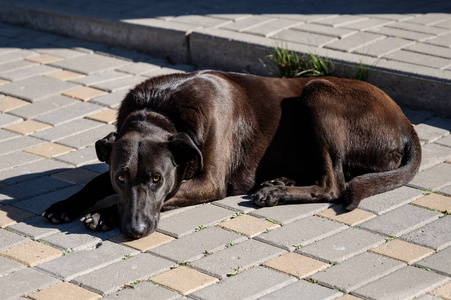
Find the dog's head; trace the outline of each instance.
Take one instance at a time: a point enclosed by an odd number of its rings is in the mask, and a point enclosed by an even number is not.
[[[119,212],[121,219],[121,229],[124,234],[133,238],[140,238],[153,232],[157,225],[164,202],[175,195],[185,177],[188,168],[194,161],[197,169],[202,169],[202,154],[188,134],[184,132],[174,134],[157,126],[146,124],[138,130],[129,130],[124,133],[111,133],[96,143],[96,150],[99,160],[106,162],[110,165],[110,175],[113,188],[119,194]]]

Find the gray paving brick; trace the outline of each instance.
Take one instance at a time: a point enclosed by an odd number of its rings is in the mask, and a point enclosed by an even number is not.
[[[54,96],[47,98],[43,99],[38,102],[33,103],[13,110],[8,113],[21,117],[25,119],[31,119],[41,115],[58,109],[67,106],[80,102],[77,100],[73,99],[60,95],[56,95],[58,96]]]
[[[398,50],[408,45],[413,43],[412,41],[391,37],[387,37],[382,39],[358,48],[354,50],[355,53],[377,57],[381,57],[390,53]]]
[[[239,243],[226,249],[212,254],[195,261],[190,264],[193,268],[201,270],[208,274],[222,279],[226,278],[228,274],[230,274],[239,267],[240,271],[242,271],[261,264],[266,261],[270,260],[277,257],[286,252],[285,250],[251,239]]]
[[[317,23],[336,27],[339,26],[343,26],[367,19],[367,17],[366,16],[346,15],[340,15],[335,17],[329,18],[323,20],[315,21],[315,23]]]
[[[350,23],[339,26],[340,27],[358,30],[362,31],[381,26],[387,25],[394,22],[393,20],[388,20],[377,18],[370,18]]]
[[[90,54],[81,56],[69,58],[64,60],[53,63],[51,65],[65,69],[85,74],[90,74],[97,73],[113,69],[130,63],[125,60],[109,57],[102,55],[94,54]]]
[[[0,287],[2,287],[2,298],[6,300],[17,299],[23,295],[29,294],[38,290],[47,288],[60,282],[60,281],[50,276],[41,273],[31,268],[26,268],[28,269],[21,270],[0,278]]]
[[[435,112],[423,110],[417,110],[401,106],[402,112],[406,115],[410,122],[414,125],[425,122],[425,121],[433,118],[436,114]]]
[[[12,203],[29,198],[53,191],[59,189],[66,187],[70,184],[47,176],[39,178],[6,187],[0,190],[0,203]]]
[[[233,22],[226,23],[225,25],[219,26],[223,29],[225,29],[237,31],[244,31],[250,29],[255,26],[261,25],[272,21],[275,19],[273,18],[268,16],[264,16],[258,15],[256,16],[250,16],[246,18],[241,19],[237,21]]]
[[[428,169],[422,172],[419,172],[409,184],[410,185],[421,188],[433,191],[438,190],[451,184],[451,165],[449,164],[443,163]]]
[[[200,226],[211,226],[231,217],[234,213],[233,211],[209,204],[205,204],[189,210],[177,214],[176,217],[170,217],[161,219],[158,228],[159,231],[173,236],[179,238],[190,233],[194,232],[194,230]]]
[[[161,66],[156,64],[149,63],[143,62],[136,62],[138,63],[133,63],[117,68],[116,71],[118,71],[134,75],[139,75],[143,73],[149,72],[153,70],[157,70],[161,68]]]
[[[435,68],[439,69],[443,69],[447,67],[451,66],[451,60],[444,58],[416,53],[408,51],[400,50],[384,56],[387,59],[405,62],[417,65],[421,65]]]
[[[64,170],[72,166],[50,159],[43,159],[32,163],[1,171],[0,172],[0,182],[11,185],[31,180],[40,177],[45,176]]]
[[[48,141],[53,142],[57,141],[61,139],[66,138],[79,133],[92,129],[102,126],[102,123],[86,119],[77,119],[72,121],[56,126],[47,130],[34,133],[31,136]]]
[[[181,237],[181,238],[155,248],[151,249],[150,252],[172,260],[178,263],[188,262],[192,262],[201,258],[207,253],[211,254],[221,250],[225,249],[227,244],[232,243],[238,243],[247,239],[245,236],[235,233],[217,228],[218,227],[210,227],[203,230]],[[180,249],[184,249],[184,251],[180,251]]]
[[[422,159],[420,169],[420,171],[427,169],[444,162],[446,160],[451,158],[451,147],[442,146],[434,143],[430,143],[422,146]]]
[[[33,77],[6,84],[0,86],[0,92],[5,94],[27,100],[33,102],[41,100],[44,98],[52,96],[61,94],[63,92],[77,87],[78,85],[71,83],[62,81],[52,78],[44,76],[35,76]]]
[[[35,48],[32,50],[43,54],[47,54],[60,57],[63,58],[68,58],[85,55],[87,54],[84,52],[74,50],[70,49],[60,48]]]
[[[365,252],[346,261],[315,274],[311,278],[316,281],[333,289],[337,289],[348,293],[354,290],[391,273],[407,265],[397,260],[372,253]]]
[[[428,247],[434,249],[440,250],[445,248],[451,245],[451,233],[449,229],[451,228],[451,216],[447,215],[442,217],[436,221],[426,225],[408,234],[402,236],[401,238],[410,242]]]
[[[442,36],[432,38],[425,41],[423,42],[430,44],[446,47],[450,47],[451,45],[451,33],[447,33],[449,34],[441,35]]]
[[[451,185],[449,186],[448,186],[444,188],[441,189],[440,192],[445,195],[451,196]]]
[[[230,21],[222,19],[209,17],[198,15],[189,15],[187,16],[181,16],[171,19],[171,22],[182,23],[186,23],[186,24],[203,26],[208,27],[217,27],[222,26],[225,24],[229,23]]]
[[[349,36],[356,32],[355,30],[337,27],[332,27],[319,24],[309,23],[305,24],[302,24],[293,28],[293,29],[302,31],[303,32],[307,32],[325,35],[334,37],[339,38],[344,38]]]
[[[440,275],[410,266],[401,269],[369,284],[358,289],[353,292],[354,295],[365,298],[390,300],[391,299],[411,299],[437,287],[448,281],[448,278]]]
[[[300,280],[285,287],[280,289],[258,299],[264,300],[268,300],[273,299],[273,300],[282,299],[290,299],[294,297],[298,299],[305,299],[328,300],[334,299],[344,294],[339,291],[330,289],[320,285],[311,283],[304,280]]]
[[[298,30],[287,29],[289,30],[284,30],[278,33],[272,37],[278,40],[288,41],[313,46],[321,47],[336,40],[338,39],[333,37],[318,34],[314,34],[305,32],[301,32]]]
[[[31,67],[31,66],[35,65],[34,63],[22,60],[13,60],[15,61],[11,61],[0,63],[0,67],[3,72],[18,70],[25,68]]]
[[[328,203],[304,203],[306,204],[284,205],[280,205],[273,207],[266,207],[250,212],[250,214],[261,218],[265,218],[270,219],[283,224],[288,224],[306,217],[311,216],[327,209],[335,205]]]
[[[91,163],[89,164],[83,165],[83,168],[99,173],[109,172],[109,166],[105,163]]]
[[[182,295],[159,286],[154,284],[150,282],[145,281],[138,284],[133,285],[133,289],[123,289],[119,292],[113,293],[101,299],[110,300],[126,300],[130,299],[141,300],[148,300],[151,294],[154,299],[169,300],[173,300],[182,298]]]
[[[93,84],[92,87],[104,90],[110,92],[114,92],[123,89],[130,89],[142,82],[148,78],[138,75],[134,76],[132,76],[120,79],[113,80],[105,82]]]
[[[77,167],[91,163],[95,163],[99,161],[98,160],[95,149],[94,147],[87,147],[80,150],[71,152],[67,154],[62,155],[55,158],[56,160],[71,164]]]
[[[224,198],[224,199],[212,202],[213,205],[217,205],[226,208],[239,212],[244,213],[248,213],[258,208],[251,199],[250,196],[246,195],[241,195],[239,196],[233,196]]]
[[[372,212],[376,214],[380,215],[409,203],[423,196],[423,192],[420,190],[405,186],[402,187],[385,193],[384,193],[369,197],[370,198],[363,199],[359,205],[359,208]]]
[[[99,175],[99,173],[82,168],[74,168],[76,169],[71,169],[56,173],[52,175],[52,177],[60,180],[75,184],[80,183],[85,183],[91,180]]]
[[[68,187],[52,192],[34,197],[26,200],[20,201],[13,203],[13,206],[20,208],[24,210],[32,212],[36,214],[41,215],[50,205],[54,203],[65,199],[81,189],[81,186],[73,185]]]
[[[44,65],[34,65],[27,68],[23,68],[4,72],[0,72],[0,77],[7,80],[11,81],[15,81],[39,75],[42,75],[54,72],[61,70],[60,69]]]
[[[39,116],[36,120],[56,126],[78,119],[82,118],[90,114],[100,111],[104,109],[104,107],[91,103],[87,103],[79,102],[72,105],[63,107],[59,109]]]
[[[411,21],[416,19],[410,19],[409,22],[398,22],[387,25],[387,27],[395,28],[405,30],[422,33],[434,35],[438,35],[446,33],[447,31],[446,29],[430,26],[426,26],[422,24],[409,23],[411,22]]]
[[[443,275],[450,276],[451,276],[451,247],[449,247],[436,253],[416,263],[417,266],[421,266],[432,269],[433,270]]]
[[[2,142],[10,139],[19,137],[20,135],[6,130],[0,129],[0,142]]]
[[[26,266],[20,263],[13,261],[2,256],[0,256],[0,277],[2,277],[8,274],[21,270],[26,268]]]
[[[438,46],[431,45],[424,43],[417,43],[413,45],[405,48],[403,49],[406,50],[419,53],[441,57],[447,59],[451,58],[451,49]]]
[[[428,14],[424,14],[420,15],[408,20],[407,22],[412,23],[427,25],[431,25],[447,19],[448,17],[449,19],[449,14],[441,13],[426,13]]]
[[[448,146],[446,147],[451,147],[451,135],[449,135],[445,137],[436,141],[435,143],[441,145]]]
[[[327,48],[334,49],[347,52],[351,52],[364,45],[374,42],[378,40],[382,40],[384,37],[383,35],[375,34],[367,32],[359,32],[331,43],[324,46]]]
[[[96,97],[90,100],[90,102],[95,103],[96,103],[113,108],[118,108],[120,104],[125,97],[129,91],[130,90],[124,89],[123,89],[108,94]]]
[[[449,135],[449,131],[438,127],[423,123],[422,123],[415,126],[415,129],[418,134],[419,138],[423,141],[429,142],[433,142],[445,136]]]
[[[82,133],[79,133],[70,137],[59,140],[58,143],[71,147],[78,149],[85,148],[85,147],[94,145],[97,140],[101,139],[111,132],[116,131],[115,126],[113,125],[102,125],[102,126],[86,131]]]
[[[134,255],[138,254],[138,251],[108,241],[104,241],[101,245],[94,249],[81,251],[67,254],[63,256],[41,264],[35,268],[39,270],[50,274],[66,281],[72,280],[74,278],[96,270],[123,259],[125,255]]]
[[[267,37],[271,36],[282,30],[287,29],[293,27],[302,23],[303,22],[287,19],[274,19],[270,21],[262,24],[261,25],[257,25],[243,31],[245,32],[254,34]]]
[[[2,155],[0,161],[0,170],[10,169],[13,168],[26,164],[45,159],[41,157],[31,154],[23,152],[14,152],[6,155]]]
[[[2,127],[13,124],[18,123],[22,121],[22,118],[19,118],[15,116],[9,114],[1,113],[0,116],[0,127]]]
[[[103,268],[75,278],[72,282],[100,294],[104,295],[112,293],[120,290],[122,286],[126,285],[138,280],[145,280],[157,274],[167,270],[176,264],[168,260],[151,255],[152,254],[143,253],[120,261]],[[106,273],[110,276],[105,276]]]
[[[296,252],[298,252],[308,256],[316,258],[330,263],[341,262],[348,259],[385,242],[385,237],[371,233],[367,231],[355,228],[350,228],[346,230],[302,248]]]
[[[360,224],[358,227],[376,232],[388,236],[400,236],[416,229],[439,218],[440,213],[411,205],[405,205],[401,207],[393,210],[382,215]]]
[[[8,154],[14,152],[23,150],[35,146],[40,145],[45,143],[46,142],[32,137],[26,136],[19,136],[19,137],[5,141],[3,141],[0,145],[0,155]]]
[[[112,80],[116,80],[126,78],[132,76],[123,72],[118,72],[113,70],[109,70],[101,73],[96,73],[92,74],[82,77],[70,80],[71,82],[81,84],[86,86],[90,86],[96,84],[107,82]],[[124,65],[127,66],[129,65]]]
[[[387,27],[383,26],[384,27],[380,27],[369,29],[368,32],[395,37],[397,37],[409,40],[418,41],[423,41],[429,38],[433,37],[433,35],[422,33],[416,32],[400,29]]]
[[[451,29],[451,21],[449,18],[438,22],[433,25],[434,27],[438,27],[447,29]]]
[[[316,241],[335,234],[346,229],[348,227],[342,224],[328,220],[315,216],[311,216],[286,225],[255,237],[255,239],[275,245],[291,251],[294,250],[296,245],[300,245],[305,246]]]
[[[0,244],[0,252],[4,251],[11,248],[24,244],[30,241],[30,240],[24,237],[9,231],[5,229],[0,229],[0,238],[2,242]]]
[[[50,235],[60,232],[67,231],[71,227],[75,225],[73,223],[57,224],[53,224],[49,222],[44,218],[40,215],[27,220],[24,222],[20,222],[9,226],[10,231],[32,239],[33,240],[38,240]]]
[[[252,299],[256,299],[281,288],[295,281],[293,277],[262,267],[256,267],[228,278],[221,281],[217,284],[207,287],[191,294],[189,296],[195,299],[222,299],[226,300]]]
[[[36,56],[39,54],[35,52],[28,50],[22,50],[22,49],[18,51],[14,51],[0,55],[0,62],[2,63],[14,61],[19,60],[21,60],[28,57]]]

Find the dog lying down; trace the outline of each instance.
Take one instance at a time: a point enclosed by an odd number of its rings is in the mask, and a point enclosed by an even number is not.
[[[214,71],[202,71],[186,74],[174,74],[148,79],[131,90],[122,102],[117,119],[117,131],[96,142],[96,150],[99,160],[107,163],[111,170],[93,179],[74,195],[49,207],[42,215],[53,223],[70,222],[100,199],[118,193],[117,204],[91,213],[82,219],[87,227],[96,230],[106,230],[119,225],[124,234],[133,238],[140,238],[153,232],[157,226],[161,210],[202,203],[234,195],[252,193],[252,199],[259,206],[272,206],[280,204],[341,201],[348,210],[355,209],[364,198],[402,186],[411,180],[418,170],[421,159],[421,149],[418,137],[411,124],[394,101],[378,88],[365,82],[330,77],[318,79],[297,78],[293,79],[268,78],[243,74]]]

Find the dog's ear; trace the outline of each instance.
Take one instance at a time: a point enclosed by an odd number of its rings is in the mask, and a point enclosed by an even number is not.
[[[175,134],[169,138],[169,148],[173,154],[176,164],[181,165],[189,162],[197,159],[197,167],[196,171],[203,169],[203,157],[201,152],[187,133],[183,132],[180,132]]]
[[[112,147],[117,138],[117,133],[113,132],[112,132],[102,139],[98,140],[95,144],[95,148],[96,150],[97,156],[100,161],[109,163],[109,159],[111,151],[112,151]]]

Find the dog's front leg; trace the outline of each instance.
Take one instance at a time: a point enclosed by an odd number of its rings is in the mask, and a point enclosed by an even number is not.
[[[70,222],[75,219],[78,215],[86,209],[93,206],[97,201],[102,199],[115,193],[112,186],[109,172],[106,172],[96,177],[86,184],[81,190],[65,200],[56,203],[50,206],[42,215],[49,221],[56,224],[66,222]]]

